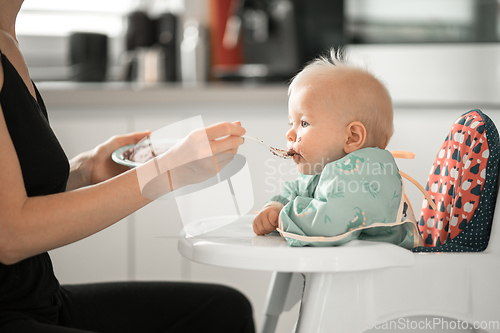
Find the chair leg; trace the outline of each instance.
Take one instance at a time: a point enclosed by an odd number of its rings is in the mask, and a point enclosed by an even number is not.
[[[263,321],[259,333],[274,333],[276,329],[279,317],[283,311],[287,300],[287,296],[289,292],[290,286],[292,279],[293,273],[274,272],[270,284],[267,295]]]
[[[318,272],[316,273],[306,273],[305,279],[306,283],[302,300],[302,306],[296,331],[298,333],[308,333],[312,332],[319,333],[342,332],[359,333],[368,330],[367,320],[370,323],[371,315],[369,308],[373,302],[371,298],[373,285],[369,282],[370,273],[359,272],[325,273]]]

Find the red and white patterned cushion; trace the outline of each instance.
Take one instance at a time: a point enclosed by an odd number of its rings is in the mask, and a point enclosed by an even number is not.
[[[463,231],[474,214],[479,203],[480,196],[485,180],[487,163],[490,151],[485,133],[485,124],[478,112],[473,111],[464,115],[453,124],[448,136],[444,142],[431,169],[428,181],[427,189],[437,205],[438,211],[432,211],[424,197],[420,219],[419,228],[426,247],[434,247],[443,244],[448,240],[453,239]]]

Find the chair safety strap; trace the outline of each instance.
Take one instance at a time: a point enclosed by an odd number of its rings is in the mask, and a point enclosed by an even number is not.
[[[422,193],[423,194],[434,211],[437,211],[437,207],[434,201],[430,196],[426,190],[413,178],[400,170],[399,173],[400,171],[401,176],[405,178],[414,184]],[[394,158],[414,159],[415,154],[410,152],[404,151],[390,151]]]

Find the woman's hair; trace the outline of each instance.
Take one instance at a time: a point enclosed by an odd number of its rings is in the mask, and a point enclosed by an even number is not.
[[[310,62],[292,79],[287,93],[291,95],[296,88],[305,82],[309,82],[320,79],[325,80],[341,80],[343,86],[349,89],[345,97],[348,99],[349,110],[342,110],[348,117],[350,121],[359,121],[365,126],[367,133],[367,139],[364,147],[377,147],[385,149],[394,131],[393,124],[393,114],[392,101],[389,92],[383,83],[367,70],[356,65],[351,64],[347,61],[343,49],[331,49],[329,53],[318,57]]]

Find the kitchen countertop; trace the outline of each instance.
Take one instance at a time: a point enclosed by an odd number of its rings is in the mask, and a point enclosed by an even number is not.
[[[168,105],[173,106],[193,105],[197,106],[218,105],[227,105],[238,106],[267,104],[286,108],[288,104],[288,83],[227,83],[213,82],[187,87],[179,83],[167,83],[152,85],[124,82],[85,83],[65,81],[59,82],[37,82],[37,86],[41,93],[47,106],[54,111],[73,109],[92,109],[96,107],[109,107],[126,111],[140,107],[145,109]],[[455,77],[447,77],[447,84],[442,84],[440,89],[433,89],[432,93],[408,87],[408,81],[399,76],[399,80],[394,78],[385,82],[391,93],[395,109],[471,109],[478,108],[491,111],[500,109],[500,102],[494,88],[496,84],[489,85],[480,80],[459,80]],[[472,86],[476,92],[471,94],[466,88]],[[380,78],[391,77],[391,73],[386,73]],[[451,82],[458,82],[456,87]],[[408,96],[407,91],[412,92]]]
[[[283,103],[287,105],[288,98],[287,91],[287,84],[266,84],[262,85],[228,84],[211,83],[193,87],[185,87],[180,84],[164,84],[147,86],[143,84],[118,82],[94,83],[60,82],[40,82],[37,86],[47,105],[51,107],[62,107],[69,106],[73,107],[86,106],[118,106],[122,105],[131,106],[140,106],[157,105],[167,103],[171,104],[222,103]]]

